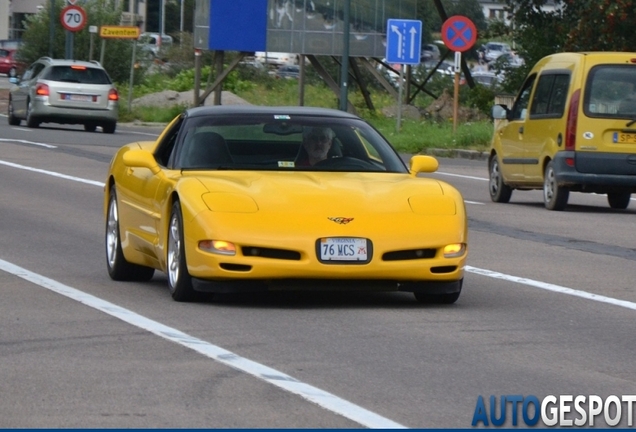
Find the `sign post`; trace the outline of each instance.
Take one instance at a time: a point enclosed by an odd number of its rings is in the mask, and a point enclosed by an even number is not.
[[[386,61],[390,64],[400,64],[399,83],[398,99],[397,122],[396,128],[399,134],[401,126],[402,100],[404,73],[404,65],[416,65],[420,64],[421,52],[422,21],[417,20],[395,19],[388,19],[387,26]]]
[[[101,26],[99,30],[99,34],[102,39],[102,43],[101,62],[103,62],[103,54],[105,50],[105,43],[106,39],[129,39],[133,40],[133,45],[129,83],[128,102],[128,110],[131,111],[132,94],[133,82],[137,40],[140,35],[140,31],[139,27],[133,26]]]
[[[459,83],[461,68],[461,53],[468,50],[473,47],[477,37],[477,31],[475,25],[468,17],[457,15],[449,18],[443,23],[442,30],[442,38],[447,48],[455,52],[454,75],[454,106],[453,133],[456,132],[458,112],[459,96]]]
[[[85,10],[81,7],[74,4],[76,0],[71,0],[69,5],[65,6],[61,11],[60,18],[62,26],[67,30],[66,37],[65,59],[73,59],[73,39],[74,33],[83,29],[87,22],[87,16]]]

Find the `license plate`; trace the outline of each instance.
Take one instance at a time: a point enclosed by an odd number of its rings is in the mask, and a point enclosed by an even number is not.
[[[613,137],[613,143],[619,143],[636,144],[636,133],[632,133],[614,132]]]
[[[67,94],[66,94],[64,94],[64,100],[76,101],[81,102],[91,102],[94,100],[94,96],[90,95]]]
[[[362,238],[355,238],[333,237],[331,238],[322,238],[320,241],[320,259],[323,261],[368,261],[368,247],[367,240]]]

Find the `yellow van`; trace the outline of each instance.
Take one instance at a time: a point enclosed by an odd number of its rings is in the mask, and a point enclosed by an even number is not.
[[[542,58],[530,72],[517,95],[513,106],[495,105],[492,110],[493,119],[499,120],[492,140],[489,159],[489,190],[492,201],[504,203],[509,201],[513,190],[543,189],[545,208],[552,210],[562,210],[566,207],[570,191],[606,194],[610,208],[625,209],[629,205],[631,193],[636,191],[636,53],[614,52],[584,52],[580,53],[559,53]]]

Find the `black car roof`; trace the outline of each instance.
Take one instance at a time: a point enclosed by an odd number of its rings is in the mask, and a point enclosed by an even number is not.
[[[313,107],[285,106],[272,107],[268,106],[240,105],[223,105],[219,106],[208,106],[191,108],[186,111],[186,117],[195,117],[213,115],[244,115],[246,114],[297,115],[323,117],[333,117],[340,118],[359,119],[358,116],[342,111],[334,109]]]

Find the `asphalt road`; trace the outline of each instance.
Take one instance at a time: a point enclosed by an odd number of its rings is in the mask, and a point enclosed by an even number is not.
[[[11,127],[0,117],[0,357],[0,428],[82,428],[357,428],[361,427],[470,428],[478,396],[527,395],[633,395],[636,382],[634,317],[636,313],[635,202],[625,211],[610,210],[604,196],[573,193],[564,213],[544,210],[540,192],[514,192],[510,204],[494,204],[488,199],[486,162],[442,158],[439,172],[431,175],[459,187],[467,203],[470,227],[468,269],[461,298],[451,306],[422,306],[408,293],[345,294],[295,293],[220,296],[213,301],[185,304],[171,301],[164,274],[157,274],[150,283],[114,283],[107,275],[104,256],[103,185],[110,157],[122,143],[155,138],[158,129],[119,127],[114,135],[84,132],[79,126]],[[605,426],[601,415],[594,425]],[[511,426],[510,410],[505,424]]]

